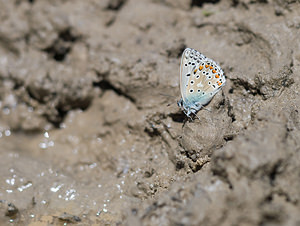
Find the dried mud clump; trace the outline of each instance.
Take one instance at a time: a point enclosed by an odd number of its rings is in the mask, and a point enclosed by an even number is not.
[[[300,2],[279,0],[273,1],[234,0],[230,1],[163,0],[65,1],[0,1],[0,217],[1,225],[57,225],[61,224],[96,225],[299,225],[300,197],[300,101],[299,97],[300,87],[300,22],[299,18]],[[189,120],[175,104],[180,97],[179,84],[179,68],[181,53],[187,47],[195,48],[219,63],[226,74],[226,84],[210,103],[201,110],[193,120]]]

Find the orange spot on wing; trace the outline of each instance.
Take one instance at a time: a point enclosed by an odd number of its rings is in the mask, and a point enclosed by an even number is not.
[[[199,68],[199,70],[202,70],[203,68],[202,64]]]
[[[211,67],[210,65],[210,69],[213,69],[212,65]]]
[[[194,72],[195,74],[197,71],[197,69],[195,69]]]
[[[206,68],[210,67],[208,66],[210,65],[205,65]]]
[[[211,71],[214,73],[216,73],[216,71],[214,70]]]
[[[219,81],[218,80],[218,84],[220,87],[222,83]]]
[[[217,75],[214,76],[217,78],[221,77],[217,74]]]

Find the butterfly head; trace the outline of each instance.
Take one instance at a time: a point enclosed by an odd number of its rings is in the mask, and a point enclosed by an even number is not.
[[[177,103],[178,105],[189,118],[191,114],[195,114],[194,115],[201,109],[202,105],[200,103],[194,102],[187,102],[185,101],[181,98]]]

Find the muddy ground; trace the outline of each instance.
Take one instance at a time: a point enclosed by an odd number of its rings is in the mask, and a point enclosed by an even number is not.
[[[223,0],[218,1],[174,0],[0,0],[0,223],[4,225],[173,225],[300,225],[300,117],[299,113],[300,97],[300,2],[296,0]],[[179,67],[181,54],[185,47],[194,48],[220,63],[226,75],[227,84],[198,115],[199,119],[188,121],[175,103],[180,98],[179,83]]]

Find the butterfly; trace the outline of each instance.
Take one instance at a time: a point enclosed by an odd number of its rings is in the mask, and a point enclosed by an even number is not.
[[[204,105],[208,104],[215,94],[220,91],[221,87],[225,85],[226,80],[223,72],[220,66],[216,62],[211,59],[206,57],[202,54],[196,50],[190,48],[186,48],[182,55],[180,69],[180,86],[181,94],[182,98],[177,102],[178,105],[189,118],[191,118],[191,114],[197,115],[196,114]]]

